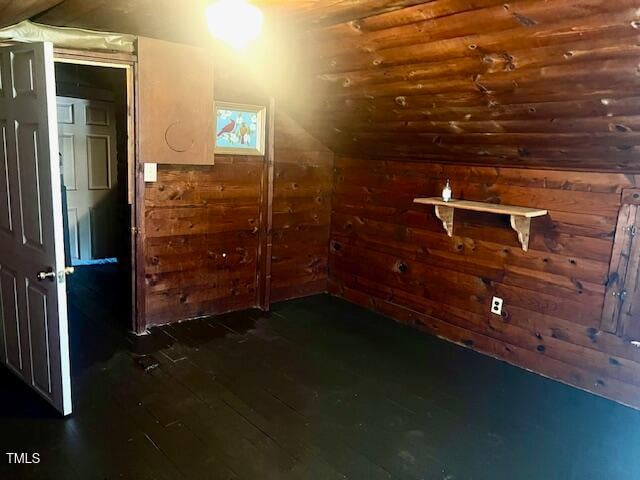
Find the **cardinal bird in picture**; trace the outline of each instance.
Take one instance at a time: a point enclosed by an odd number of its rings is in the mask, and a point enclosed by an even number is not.
[[[224,126],[217,135],[217,138],[226,133],[232,133],[235,128],[236,123],[235,120],[231,119],[228,124]]]
[[[239,130],[241,142],[243,144],[245,144],[246,136],[249,131],[249,129],[246,125],[245,123],[242,123]]]

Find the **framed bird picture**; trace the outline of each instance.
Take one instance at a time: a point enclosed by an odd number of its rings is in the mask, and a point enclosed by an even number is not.
[[[265,131],[266,107],[251,105],[222,102],[215,101],[215,108],[216,127],[215,136],[215,154],[246,155],[265,155]]]

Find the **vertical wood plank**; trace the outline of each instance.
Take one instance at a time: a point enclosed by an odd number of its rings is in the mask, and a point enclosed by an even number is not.
[[[628,234],[630,241],[628,265],[623,287],[626,292],[622,300],[620,308],[620,322],[619,332],[626,339],[633,341],[640,341],[640,286],[639,282],[640,278],[640,206],[631,204],[633,220],[630,226],[631,230]]]
[[[132,225],[135,229],[132,233],[133,256],[132,258],[135,265],[134,282],[135,297],[133,305],[135,320],[135,333],[143,333],[147,327],[146,310],[146,239],[145,216],[145,184],[143,174],[143,166],[140,155],[140,144],[138,134],[135,141],[135,159],[133,167],[133,174],[135,189],[135,199],[132,213],[133,217]],[[134,117],[135,131],[140,133],[140,126],[139,111],[140,107],[139,96],[140,87],[139,82],[139,65],[135,63],[133,69]]]
[[[625,288],[625,279],[627,275],[630,260],[633,255],[632,247],[633,239],[629,231],[636,221],[637,206],[628,204],[623,204],[620,208],[613,247],[609,272],[606,286],[605,299],[602,316],[601,330],[617,334],[621,331],[620,315],[622,310],[623,299],[621,295]]]
[[[267,126],[268,131],[267,150],[264,165],[261,196],[260,233],[260,240],[258,250],[258,297],[257,304],[261,309],[266,311],[270,310],[271,294],[271,271],[273,240],[272,234],[273,214],[274,176],[275,146],[275,127],[276,105],[275,98],[271,97],[269,100]]]

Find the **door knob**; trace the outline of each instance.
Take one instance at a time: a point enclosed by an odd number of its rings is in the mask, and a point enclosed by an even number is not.
[[[37,274],[37,278],[39,281],[43,281],[47,279],[54,281],[56,277],[56,273],[51,269],[46,270],[48,271],[42,271]],[[64,275],[71,275],[75,272],[75,268],[73,267],[65,267],[63,271]]]
[[[48,279],[52,281],[56,278],[56,273],[51,269],[50,269],[46,271],[42,271],[37,274],[37,278],[39,281],[43,281],[46,279]]]

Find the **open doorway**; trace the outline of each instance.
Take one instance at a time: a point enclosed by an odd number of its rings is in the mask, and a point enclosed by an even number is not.
[[[129,165],[127,75],[126,69],[64,62],[55,62],[57,116],[61,171],[62,199],[66,264],[74,267],[74,274],[68,278],[67,286],[70,329],[72,334],[88,328],[101,331],[114,328],[132,329],[133,307],[132,296],[132,214],[129,187]]]

